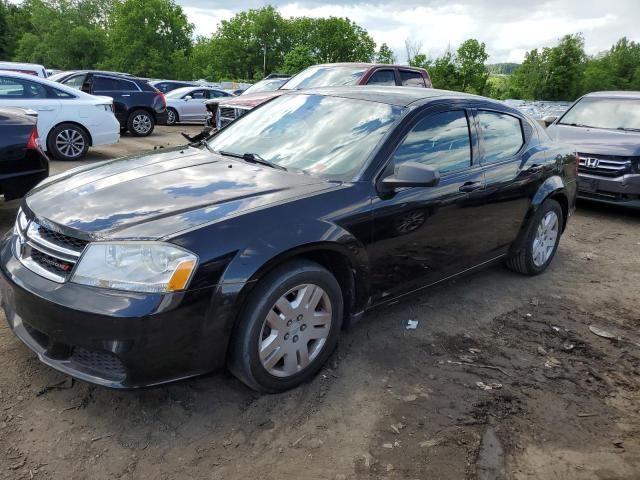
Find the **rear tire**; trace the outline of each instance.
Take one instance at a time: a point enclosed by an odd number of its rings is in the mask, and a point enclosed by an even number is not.
[[[127,129],[133,136],[143,137],[151,135],[155,126],[155,121],[152,115],[148,112],[144,110],[134,110],[129,116],[127,122]]]
[[[168,108],[167,111],[167,124],[168,126],[172,126],[179,122],[179,118],[178,113],[174,108]]]
[[[336,279],[328,270],[311,261],[300,260],[283,265],[264,277],[250,294],[241,313],[230,343],[229,368],[234,375],[253,390],[270,393],[281,392],[297,386],[313,377],[322,367],[337,345],[344,315],[342,291]]]
[[[529,223],[525,236],[518,252],[508,257],[505,261],[507,267],[513,271],[527,275],[536,275],[541,273],[546,269],[553,259],[557,250],[562,231],[563,219],[563,212],[559,203],[552,199],[547,199],[537,210]]]
[[[89,136],[85,130],[78,125],[70,123],[63,123],[54,127],[50,132],[47,139],[47,150],[55,159],[63,161],[73,161],[81,159],[87,153],[90,141]]]

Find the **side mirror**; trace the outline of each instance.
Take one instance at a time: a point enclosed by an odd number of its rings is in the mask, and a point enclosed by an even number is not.
[[[394,174],[383,179],[381,184],[388,190],[393,190],[404,187],[429,187],[436,186],[440,180],[440,176],[438,170],[430,166],[415,162],[406,162],[396,166]]]
[[[542,118],[542,120],[546,126],[544,127],[547,127],[553,123],[558,119],[558,116],[546,116]]]
[[[184,100],[187,101],[192,100],[192,96],[190,95],[188,95],[184,97]]]

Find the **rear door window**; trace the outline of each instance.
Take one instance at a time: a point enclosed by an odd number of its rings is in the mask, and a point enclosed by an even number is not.
[[[400,70],[401,83],[403,86],[422,87],[426,87],[424,79],[421,73],[413,71],[405,70]]]
[[[521,121],[520,119],[509,114],[491,111],[481,111],[476,112],[480,129],[483,153],[482,159],[482,163],[495,163],[513,157],[522,147],[524,143],[524,136]]]
[[[48,98],[48,91],[44,86],[38,83],[16,78],[6,77],[0,77],[0,99],[43,99]]]
[[[94,79],[94,91],[136,91],[137,89],[133,83],[129,81],[124,80],[111,77],[95,76]]]
[[[69,78],[62,82],[64,85],[80,90],[82,89],[86,75],[87,74],[78,74],[80,75],[75,75]]]
[[[367,83],[369,85],[386,85],[395,86],[396,84],[395,71],[391,69],[385,69],[381,70],[376,70],[370,78]]]

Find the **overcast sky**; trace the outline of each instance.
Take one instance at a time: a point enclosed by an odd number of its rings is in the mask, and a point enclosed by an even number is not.
[[[549,1],[527,0],[398,0],[383,2],[353,0],[328,2],[310,0],[293,2],[282,0],[268,2],[252,0],[176,0],[183,8],[200,35],[211,35],[220,20],[231,18],[236,12],[250,8],[258,8],[267,3],[277,6],[283,16],[308,16],[312,17],[345,16],[367,29],[378,45],[385,42],[395,51],[400,63],[406,60],[404,42],[406,38],[422,42],[424,53],[436,57],[450,46],[454,49],[467,38],[475,38],[486,43],[491,62],[522,61],[525,51],[538,47],[554,45],[559,38],[568,33],[584,32],[587,53],[594,54],[607,49],[622,35],[640,42],[640,0],[559,0]]]

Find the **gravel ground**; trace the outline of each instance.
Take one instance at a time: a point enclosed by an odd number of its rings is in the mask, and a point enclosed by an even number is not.
[[[187,478],[218,479],[556,479],[638,479],[640,470],[640,214],[581,202],[562,240],[556,259],[545,274],[528,279],[497,266],[408,298],[388,308],[371,311],[360,324],[344,334],[339,349],[315,381],[281,395],[259,396],[224,372],[146,391],[118,392],[73,381],[41,364],[0,321],[0,479],[164,479]],[[124,138],[119,146],[94,149],[90,160],[101,160],[142,145],[147,148],[178,143],[177,130],[160,127],[157,135],[143,140]],[[16,202],[0,207],[0,230],[11,228]],[[601,338],[590,331],[592,325],[614,334],[614,339]],[[408,319],[420,321],[416,330],[404,329]],[[54,172],[70,165],[55,163]]]

